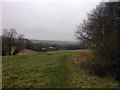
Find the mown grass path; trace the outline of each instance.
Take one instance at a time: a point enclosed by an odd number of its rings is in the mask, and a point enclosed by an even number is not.
[[[101,88],[108,87],[118,87],[118,83],[116,81],[109,79],[104,78],[100,78],[96,76],[91,76],[86,74],[80,67],[75,65],[74,60],[74,56],[77,54],[89,53],[89,51],[87,50],[79,50],[77,51],[58,51],[43,53],[34,53],[26,55],[11,56],[7,56],[3,57],[3,88],[43,88],[91,88],[91,87],[93,88],[98,87],[96,88],[103,87]]]

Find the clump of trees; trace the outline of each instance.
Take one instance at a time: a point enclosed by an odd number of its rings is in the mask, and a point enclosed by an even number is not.
[[[80,49],[79,46],[80,45],[75,44],[77,45],[71,45],[73,44],[69,45],[60,45],[56,44],[42,43],[34,43],[29,40],[30,39],[25,39],[23,34],[18,34],[14,28],[10,28],[12,29],[4,29],[1,37],[0,38],[0,39],[2,43],[2,56],[9,55],[16,55],[22,51],[24,49],[35,50],[33,51],[42,52],[50,51],[61,50],[71,50]]]
[[[24,49],[25,45],[24,39],[24,35],[22,34],[18,34],[14,28],[9,29],[11,30],[5,29],[3,30],[2,37],[2,54],[3,56],[8,55],[15,55],[19,53],[20,51]]]
[[[87,19],[84,20],[82,24],[77,27],[77,31],[76,32],[77,38],[83,45],[92,49],[94,56],[90,62],[91,62],[91,66],[94,73],[101,76],[105,76],[108,72],[109,73],[114,76],[117,80],[120,80],[120,41],[119,43],[120,39],[120,2],[103,2],[96,6],[96,8],[91,11],[88,15]]]

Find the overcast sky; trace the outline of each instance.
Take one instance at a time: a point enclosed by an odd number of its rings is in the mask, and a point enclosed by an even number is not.
[[[79,25],[86,16],[86,13],[90,12],[101,0],[93,0],[90,2],[89,2],[90,0],[37,0],[26,0],[26,2],[22,0],[11,0],[11,2],[7,0],[3,1],[5,2],[2,1],[2,28],[15,28],[18,33],[20,33],[24,34],[26,38],[32,39],[45,40],[55,40],[70,41],[74,41],[75,39],[74,35],[74,31],[76,27],[76,25]],[[1,12],[1,8],[0,10]]]

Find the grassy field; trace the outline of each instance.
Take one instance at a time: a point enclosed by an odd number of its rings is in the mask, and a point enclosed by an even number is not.
[[[107,78],[101,78],[99,77],[86,74],[84,70],[79,67],[79,65],[76,65],[74,59],[77,54],[88,54],[91,52],[88,50],[76,50],[74,51],[57,51],[44,53],[40,53],[32,52],[28,54],[22,54],[15,56],[7,56],[3,57],[2,66],[3,64],[3,88],[44,88],[67,88],[65,87],[72,88],[111,88],[118,87],[118,82],[114,81],[113,79]]]

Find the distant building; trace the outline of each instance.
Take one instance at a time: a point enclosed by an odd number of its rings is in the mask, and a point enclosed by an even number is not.
[[[51,46],[49,46],[49,50],[52,51],[56,50],[55,49],[55,47]]]

